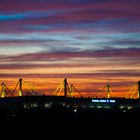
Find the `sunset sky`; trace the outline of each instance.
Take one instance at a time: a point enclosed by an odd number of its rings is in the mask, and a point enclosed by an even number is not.
[[[0,83],[4,82],[8,86],[10,90],[13,90],[19,78],[22,78],[34,85],[37,91],[44,94],[51,94],[58,86],[62,82],[64,78],[68,78],[68,82],[74,84],[83,96],[94,96],[109,82],[112,90],[112,97],[125,97],[134,84],[136,84],[140,79],[140,0],[4,0],[0,2]],[[105,90],[102,95],[106,96]]]

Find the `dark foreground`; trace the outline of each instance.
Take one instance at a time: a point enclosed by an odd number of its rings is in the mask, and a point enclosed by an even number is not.
[[[103,139],[101,140],[108,139],[112,139],[110,140],[119,139],[137,139],[138,136],[139,138],[140,130],[140,112],[139,110],[135,110],[127,112],[111,110],[88,110],[73,112],[75,111],[69,111],[59,110],[55,109],[57,110],[41,111],[36,110],[32,110],[25,112],[21,112],[16,114],[6,115],[1,114],[0,119],[1,119],[0,128],[0,134],[5,136],[3,137],[7,138],[5,137],[10,137],[10,139],[27,139],[31,138],[32,139],[36,138],[40,140],[44,139],[66,139],[64,140],[71,139],[81,139],[81,138],[86,140],[89,139],[96,139],[94,140]]]

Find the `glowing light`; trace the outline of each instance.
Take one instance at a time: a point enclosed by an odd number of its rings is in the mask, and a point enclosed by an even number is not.
[[[73,110],[75,111],[73,112],[77,112],[77,108]]]
[[[128,106],[127,109],[129,110],[133,108],[132,106]]]
[[[92,102],[97,103],[115,103],[117,101],[115,100],[109,99],[111,100],[107,99],[92,99]]]
[[[125,106],[120,106],[120,109],[123,109],[124,107]]]
[[[124,114],[126,111],[127,110],[123,110]]]
[[[106,103],[106,100],[101,100],[98,102]]]
[[[92,102],[97,102],[95,103],[99,102],[99,100],[93,99],[92,98]]]
[[[45,103],[45,108],[51,108],[51,103]]]
[[[98,105],[97,108],[101,108],[103,107]]]
[[[19,92],[19,96],[22,96],[22,92],[20,90]]]
[[[110,100],[111,103],[115,103],[115,100]]]

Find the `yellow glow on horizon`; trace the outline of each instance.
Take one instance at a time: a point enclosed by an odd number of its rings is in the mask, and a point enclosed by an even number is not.
[[[124,70],[127,68],[123,67],[113,67],[111,66],[99,68],[99,67],[92,66],[92,67],[91,66],[87,67],[73,67],[75,68],[71,67],[70,68],[64,67],[58,67],[54,69],[53,67],[51,68],[52,67],[46,68],[40,68],[24,69],[18,69],[10,70],[10,73],[8,68],[6,71],[6,69],[2,70],[1,68],[0,73],[7,74],[11,74],[9,73],[16,74],[60,74],[69,73],[67,74],[76,73],[87,73],[85,74],[90,73],[103,73],[103,71],[109,70],[113,70],[111,71],[116,70],[114,71],[119,70]],[[139,67],[135,67],[131,66],[133,67],[128,67],[127,70],[132,70],[139,71],[140,69]]]
[[[69,85],[72,84],[79,90],[82,96],[91,96],[95,97],[98,92],[99,91],[104,87],[107,85],[108,81],[104,79],[84,78],[68,78],[68,81]],[[63,78],[25,78],[23,77],[24,80],[28,82],[35,87],[35,90],[42,94],[44,94],[51,95],[60,84],[63,80]],[[132,87],[130,84],[129,77],[128,79],[124,81],[124,85],[120,84],[118,87],[117,83],[121,82],[121,80],[117,79],[116,81],[114,80],[110,81],[111,88],[113,93],[111,96],[112,97],[126,97],[129,91]],[[0,78],[0,82],[5,81],[5,83],[10,90],[13,91],[19,79],[13,78],[2,78],[1,80]],[[29,87],[25,84],[23,82],[23,90],[25,90],[30,91],[31,87]],[[106,96],[106,89],[105,89],[103,90],[102,91],[102,95],[100,94],[99,96]],[[133,79],[133,83],[136,83],[137,85],[137,81],[140,79]],[[18,94],[18,87],[16,93]],[[125,84],[125,83],[129,82],[128,84]],[[1,91],[1,86],[0,89]],[[115,84],[116,83],[116,86]]]

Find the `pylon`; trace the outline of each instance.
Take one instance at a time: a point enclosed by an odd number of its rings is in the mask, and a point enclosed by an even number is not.
[[[65,77],[64,82],[64,96],[67,97],[67,79]]]
[[[71,83],[70,90],[70,98],[72,96],[73,90],[73,85]]]
[[[6,96],[5,89],[5,84],[3,83],[0,85],[2,86],[1,95],[2,98]]]
[[[19,96],[22,96],[22,79],[20,77],[19,82]]]
[[[107,98],[110,98],[111,88],[110,90],[110,86],[111,85],[107,84]]]
[[[140,98],[140,81],[138,81],[138,98]]]

